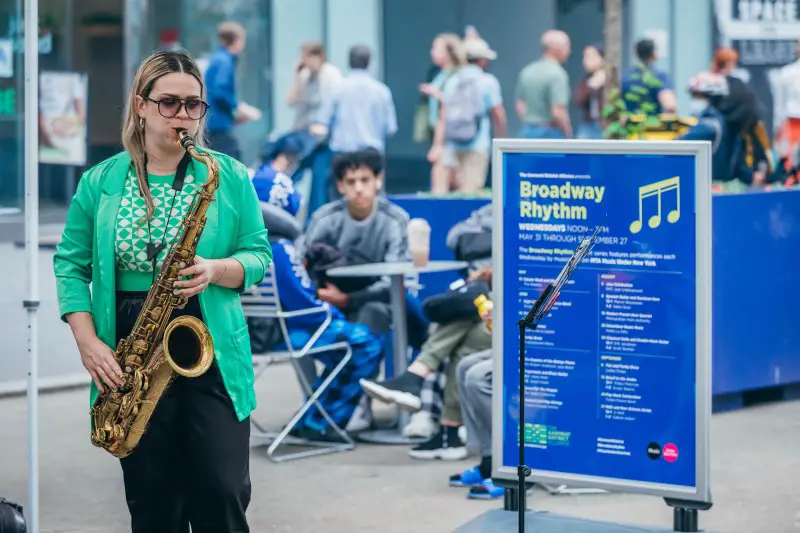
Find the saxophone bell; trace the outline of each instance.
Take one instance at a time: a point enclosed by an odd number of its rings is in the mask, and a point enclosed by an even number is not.
[[[185,315],[172,320],[168,325],[164,334],[163,349],[165,359],[175,372],[183,377],[194,378],[203,375],[210,367],[214,359],[214,344],[207,326],[196,317]]]

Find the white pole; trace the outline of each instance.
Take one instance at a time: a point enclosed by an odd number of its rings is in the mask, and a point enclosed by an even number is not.
[[[39,533],[39,483],[38,460],[38,333],[37,312],[39,304],[38,269],[39,228],[38,223],[38,113],[39,92],[38,87],[38,0],[25,0],[24,37],[25,111],[24,115],[25,125],[25,244],[27,261],[27,295],[23,303],[28,319],[28,352],[30,368],[27,387],[29,459],[28,504],[25,512],[29,533]]]

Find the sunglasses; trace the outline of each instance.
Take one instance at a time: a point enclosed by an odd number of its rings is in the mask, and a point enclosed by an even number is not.
[[[166,118],[173,118],[179,114],[182,108],[185,108],[188,117],[193,120],[201,119],[206,113],[210,106],[202,100],[189,98],[183,99],[172,97],[165,97],[159,100],[146,97],[144,98],[153,103],[157,104],[160,115]]]

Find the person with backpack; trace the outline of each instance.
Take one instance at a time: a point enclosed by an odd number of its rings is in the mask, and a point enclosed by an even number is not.
[[[439,163],[448,169],[458,191],[473,192],[483,189],[487,181],[491,139],[491,125],[493,117],[499,134],[505,134],[505,112],[500,113],[503,103],[499,83],[495,77],[485,71],[478,63],[496,59],[496,54],[481,38],[473,37],[464,42],[464,49],[469,62],[452,73],[442,88],[441,97],[434,105],[433,111],[439,118],[435,128],[433,144],[428,154],[428,160],[433,164]]]
[[[743,182],[758,185],[770,180],[777,169],[772,155],[770,138],[766,127],[762,119],[764,108],[753,88],[735,74],[738,63],[738,52],[731,48],[721,48],[716,51],[710,72],[726,77],[729,92],[715,105],[726,119],[731,138],[737,140],[735,145],[736,153],[737,177]]]
[[[697,123],[677,140],[696,141],[710,141],[712,145],[712,181],[719,182],[726,182],[735,179],[733,162],[734,146],[734,141],[731,137],[728,122],[718,108],[719,103],[730,93],[726,78],[718,74],[704,72],[696,75],[689,81],[689,91],[692,97],[691,104],[692,113],[697,119]]]

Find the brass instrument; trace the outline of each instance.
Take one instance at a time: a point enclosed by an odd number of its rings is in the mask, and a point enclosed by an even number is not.
[[[211,366],[214,356],[213,341],[206,325],[195,317],[182,316],[170,321],[173,310],[185,306],[188,299],[176,295],[173,285],[179,278],[178,272],[194,262],[197,245],[206,222],[206,213],[219,183],[219,164],[210,154],[197,152],[194,139],[184,129],[178,131],[179,143],[193,159],[201,162],[208,167],[208,177],[205,184],[199,188],[182,222],[181,234],[168,253],[129,336],[118,343],[116,358],[124,374],[124,384],[116,391],[108,388],[98,396],[90,411],[92,418],[91,444],[105,449],[117,458],[125,457],[133,451],[144,433],[160,398],[177,375],[193,378],[204,374]],[[194,349],[192,361],[176,361],[171,354],[177,345]]]

